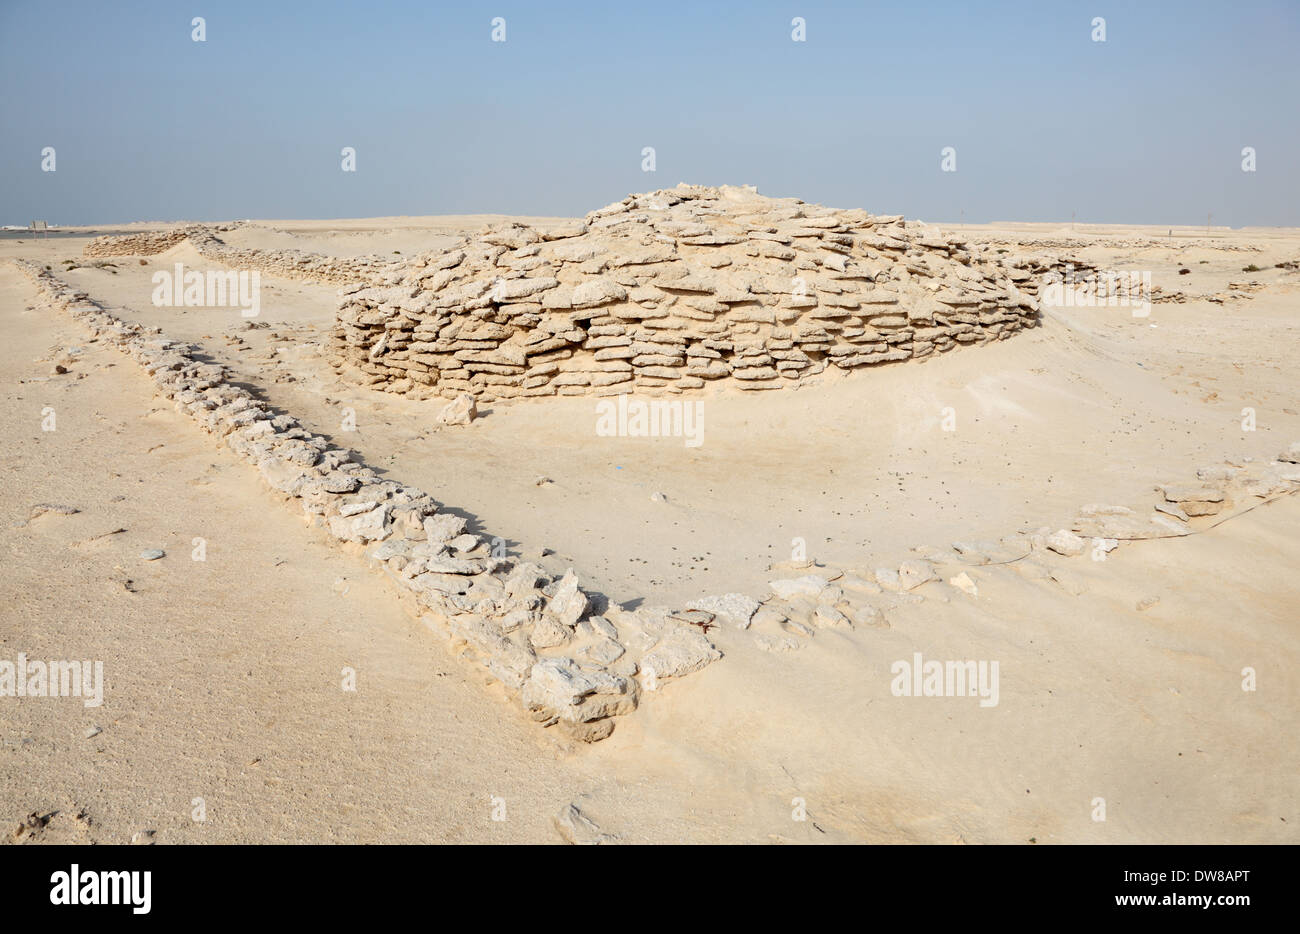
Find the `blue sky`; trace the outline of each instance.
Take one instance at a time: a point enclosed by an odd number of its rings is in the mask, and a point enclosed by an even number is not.
[[[937,221],[1037,220],[1174,224],[1300,225],[1300,4],[1293,0],[1241,0],[1235,3],[1038,0],[1034,2],[607,2],[603,3],[259,2],[36,2],[0,0],[0,223],[104,224],[137,220],[337,217],[450,213],[581,214],[631,193],[687,182],[754,184],[764,193]],[[942,149],[955,147],[957,172],[941,172]],[[339,168],[345,145],[356,148],[356,173]],[[506,42],[491,42],[492,18],[506,19]],[[41,171],[42,148],[55,147],[56,172]],[[194,16],[206,19],[206,42],[191,41]],[[1243,173],[1241,149],[1256,150],[1257,171]],[[806,20],[806,42],[791,41],[793,17]],[[642,172],[642,148],[655,148],[656,172]],[[1106,42],[1092,41],[1093,18],[1106,19]]]

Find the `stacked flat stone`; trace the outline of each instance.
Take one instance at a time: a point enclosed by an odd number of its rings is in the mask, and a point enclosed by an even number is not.
[[[574,570],[552,580],[537,565],[495,555],[484,537],[466,532],[466,519],[440,511],[430,495],[414,487],[381,477],[286,414],[277,414],[241,387],[230,382],[225,366],[201,361],[194,346],[165,338],[157,329],[124,322],[31,261],[14,260],[48,300],[80,321],[95,337],[136,358],[162,395],[243,459],[256,466],[266,485],[303,510],[330,538],[353,549],[365,549],[422,619],[454,640],[541,723],[556,724],[576,739],[591,742],[611,734],[615,717],[635,709],[642,686],[649,690],[702,668],[721,656],[692,620],[664,608],[608,609],[597,615]]]
[[[160,253],[184,241],[188,235],[188,228],[176,228],[165,231],[149,231],[135,234],[121,235],[107,235],[94,238],[83,248],[83,254],[88,257],[145,256]]]
[[[1038,321],[1037,281],[1044,272],[1064,267],[1060,258],[1029,257],[1013,262],[901,218],[764,197],[749,188],[683,186],[634,196],[591,213],[583,221],[549,229],[510,224],[490,228],[447,251],[421,255],[405,270],[343,288],[331,362],[341,371],[375,387],[419,396],[470,393],[485,399],[634,392],[654,395],[696,390],[716,381],[747,390],[773,390],[822,373],[925,357],[960,346],[1006,338]]]
[[[134,256],[156,255],[188,240],[204,258],[237,270],[255,270],[280,277],[324,283],[340,286],[381,275],[398,266],[389,259],[377,256],[335,257],[295,250],[262,250],[237,248],[225,243],[217,234],[234,228],[239,225],[189,225],[169,230],[126,235],[97,237],[88,243],[82,252],[89,257]]]
[[[1207,249],[1225,252],[1263,252],[1264,248],[1257,245],[1233,243],[1219,239],[1205,238],[1187,239],[1180,236],[1175,242],[1168,237],[1117,237],[1101,233],[1090,236],[1060,237],[1040,237],[1026,236],[1009,239],[1006,234],[979,230],[968,231],[967,240],[1006,249],[1077,250],[1102,246],[1112,250],[1168,249],[1172,246],[1180,251],[1190,249]]]

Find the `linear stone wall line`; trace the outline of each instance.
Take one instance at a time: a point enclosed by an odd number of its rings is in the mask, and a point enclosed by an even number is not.
[[[218,235],[239,225],[189,225],[169,230],[117,236],[107,235],[91,240],[83,250],[84,255],[92,257],[137,256],[157,255],[188,240],[204,258],[235,268],[257,270],[285,278],[320,282],[341,286],[382,275],[403,265],[382,257],[336,257],[296,250],[262,250],[233,247],[221,240]]]
[[[466,519],[440,512],[432,497],[417,488],[379,477],[343,450],[229,382],[225,366],[196,360],[194,345],[165,338],[159,330],[122,321],[35,263],[13,260],[49,302],[66,311],[95,336],[134,358],[151,378],[159,392],[242,459],[255,466],[265,483],[302,511],[337,544],[367,553],[431,627],[448,635],[537,720],[587,742],[606,738],[614,728],[613,718],[635,710],[643,688],[652,690],[700,669],[722,656],[691,619],[664,608],[605,608],[601,614],[572,569],[553,580],[538,565],[495,555],[484,537],[466,532]]]

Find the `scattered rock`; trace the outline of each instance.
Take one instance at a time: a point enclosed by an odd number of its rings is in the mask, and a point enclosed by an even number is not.
[[[537,649],[551,648],[566,644],[571,639],[571,630],[556,620],[548,618],[544,618],[535,625],[529,638],[533,647]]]
[[[61,504],[45,503],[39,503],[32,506],[29,515],[29,519],[35,519],[46,514],[64,515],[64,516],[77,514],[81,511],[76,507]]]
[[[1160,488],[1167,502],[1180,504],[1186,508],[1185,504],[1190,502],[1221,503],[1225,500],[1225,495],[1222,490],[1207,486],[1177,485],[1167,485]]]
[[[691,608],[671,613],[667,619],[699,627],[703,631],[707,632],[708,628],[713,628],[716,617],[712,612],[696,608]]]
[[[906,560],[900,565],[898,575],[901,588],[905,591],[912,591],[924,583],[938,579],[933,567],[927,560]]]
[[[1177,519],[1184,522],[1188,521],[1189,517],[1177,504],[1167,503],[1157,503],[1154,508],[1159,512],[1172,516]]]
[[[855,626],[880,629],[890,629],[890,624],[880,609],[869,604],[863,604],[853,607],[850,611],[850,616]]]
[[[449,548],[458,553],[465,553],[470,552],[479,546],[480,541],[478,536],[468,533],[462,533],[446,543]]]
[[[770,581],[769,585],[773,593],[783,599],[788,599],[798,596],[816,597],[827,587],[827,582],[824,578],[814,575],[808,575],[803,577]]]
[[[844,590],[837,584],[829,583],[816,598],[819,603],[834,606],[845,600],[846,596]]]
[[[463,533],[467,524],[467,519],[450,514],[441,514],[425,518],[423,527],[428,541],[434,543],[444,543],[449,542]]]
[[[586,596],[579,588],[577,575],[571,567],[558,584],[548,604],[548,610],[564,625],[571,628],[576,624],[589,605]]]
[[[877,584],[885,591],[892,593],[898,593],[902,591],[902,582],[899,573],[895,569],[881,567],[876,569],[873,573]]]
[[[978,587],[973,579],[964,571],[949,579],[948,583],[952,586],[972,596],[978,596]]]
[[[643,672],[652,672],[655,679],[680,677],[699,670],[723,656],[703,634],[691,628],[677,627],[662,639],[641,659],[640,666]]]
[[[1086,546],[1085,540],[1079,536],[1065,529],[1061,529],[1046,538],[1045,544],[1048,549],[1064,556],[1076,556],[1082,553]]]
[[[391,533],[390,508],[386,503],[351,517],[350,523],[336,516],[331,522],[331,529],[337,537],[356,542],[368,542],[385,539]]]
[[[587,647],[583,653],[588,660],[597,665],[604,667],[610,666],[625,654],[625,648],[616,640],[608,638],[601,638]]]
[[[443,408],[439,415],[439,421],[447,425],[467,425],[477,418],[478,414],[475,397],[467,393],[461,393]]]
[[[558,718],[559,712],[569,707],[579,704],[584,697],[594,692],[597,685],[569,658],[548,658],[540,660],[532,666],[528,679],[523,688],[523,700],[529,709],[546,713],[550,717]]]
[[[1198,479],[1207,484],[1231,482],[1240,471],[1239,468],[1223,465],[1213,465],[1198,468],[1196,472]]]
[[[759,607],[758,602],[744,594],[736,593],[730,593],[721,595],[702,598],[688,603],[687,608],[704,610],[714,614],[739,629],[747,629]]]
[[[842,629],[852,629],[853,625],[850,619],[834,607],[820,604],[813,613],[813,620],[819,628]]]
[[[599,827],[573,803],[568,803],[553,819],[554,826],[562,838],[571,845],[607,845],[615,842],[617,837],[601,832]]]
[[[1150,522],[1154,525],[1168,533],[1178,536],[1182,536],[1190,534],[1190,530],[1180,524],[1172,519],[1162,515],[1156,515],[1151,517]]]
[[[882,588],[876,582],[854,574],[847,574],[838,580],[838,585],[844,590],[859,594],[866,594],[877,595],[882,593]]]
[[[149,561],[159,560],[165,556],[165,551],[161,549],[150,549],[141,552],[139,556],[142,560]]]
[[[360,481],[356,476],[334,472],[325,478],[322,484],[322,489],[327,493],[339,495],[355,492],[360,487]]]

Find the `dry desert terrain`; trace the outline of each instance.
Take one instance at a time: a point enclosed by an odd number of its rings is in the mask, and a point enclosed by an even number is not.
[[[444,842],[1296,843],[1299,838],[1300,605],[1300,230],[1022,224],[900,226],[907,235],[966,243],[975,256],[1149,272],[1155,299],[1144,317],[1118,306],[1036,304],[1036,326],[894,364],[808,370],[761,393],[730,379],[674,385],[653,352],[631,395],[700,405],[699,440],[602,434],[593,379],[539,396],[480,394],[472,421],[440,417],[449,400],[419,385],[394,393],[337,365],[348,285],[263,267],[257,318],[231,308],[155,304],[155,273],[234,269],[189,235],[154,253],[86,251],[99,230],[0,238],[4,491],[0,506],[0,658],[102,660],[103,705],[66,697],[0,702],[0,819],[10,840],[101,843]],[[405,544],[331,534],[331,505],[308,509],[249,457],[203,425],[198,396],[159,382],[157,359],[182,344],[191,364],[353,457],[361,483],[423,490],[465,540],[423,571],[432,587],[474,563],[486,580],[498,557],[538,569],[530,637],[525,667],[483,648],[482,631],[400,593],[434,536],[418,515]],[[268,256],[283,251],[429,270],[484,230],[560,230],[582,219],[448,216],[233,223],[214,233],[227,248]],[[896,671],[921,659],[997,662],[996,696],[899,696]],[[538,701],[539,668],[572,680],[601,652],[573,709],[617,696],[612,714],[587,720]],[[563,238],[503,242],[527,282]],[[603,361],[637,342],[609,325]],[[699,250],[732,248],[683,227],[676,234]],[[113,230],[152,236],[183,225],[134,224]]]

